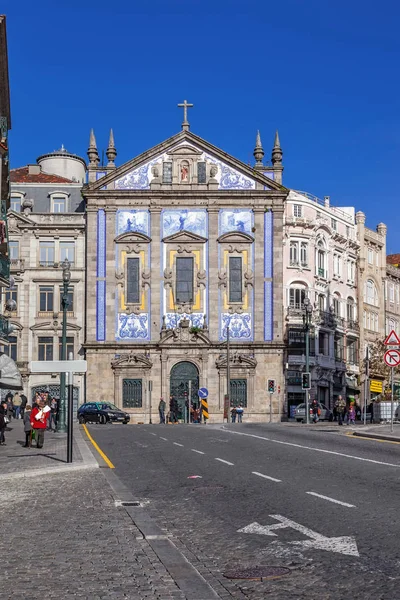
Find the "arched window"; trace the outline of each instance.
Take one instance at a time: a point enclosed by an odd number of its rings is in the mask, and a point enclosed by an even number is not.
[[[289,306],[290,308],[299,310],[303,308],[305,298],[308,296],[307,291],[305,285],[299,284],[295,284],[290,287],[289,292]]]
[[[319,294],[318,299],[318,307],[320,311],[325,311],[326,309],[326,298],[324,294]]]
[[[377,290],[375,284],[372,280],[367,280],[365,286],[364,297],[364,301],[369,304],[374,306],[378,306],[378,295]]]
[[[326,246],[323,239],[321,238],[317,241],[316,248],[316,275],[323,278],[327,279],[327,257]]]
[[[347,320],[350,322],[354,322],[355,320],[355,306],[354,299],[350,297],[347,300]]]
[[[341,303],[339,294],[335,293],[333,297],[333,312],[336,317],[341,317]]]

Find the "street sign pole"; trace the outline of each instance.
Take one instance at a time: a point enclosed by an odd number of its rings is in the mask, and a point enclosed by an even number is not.
[[[192,382],[193,381],[189,380],[188,387],[188,424],[190,424],[191,408],[191,400],[192,386]]]
[[[152,380],[149,380],[149,407],[150,413],[149,424],[152,424]]]
[[[365,370],[365,375],[364,396],[364,425],[366,425],[367,421],[366,413],[367,411],[368,388],[369,382],[369,350],[368,345],[366,349]],[[371,423],[372,421],[372,412],[371,414]]]
[[[270,417],[269,422],[272,423],[272,397],[273,395],[271,391],[270,394]]]
[[[394,367],[392,367],[391,372],[391,432],[393,433],[394,410]]]

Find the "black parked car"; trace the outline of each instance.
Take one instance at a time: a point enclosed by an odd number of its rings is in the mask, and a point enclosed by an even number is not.
[[[127,413],[122,411],[112,403],[103,403],[98,402],[94,403],[85,403],[79,408],[77,414],[79,423],[83,424],[87,422],[97,422],[103,424],[110,422],[120,422],[126,425],[130,420],[130,415]]]

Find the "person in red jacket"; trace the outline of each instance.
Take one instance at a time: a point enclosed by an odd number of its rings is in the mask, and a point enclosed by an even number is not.
[[[47,421],[50,411],[44,412],[45,403],[41,398],[38,402],[38,407],[33,408],[31,412],[30,420],[32,428],[35,432],[37,448],[42,448],[44,443],[44,434],[47,427]]]

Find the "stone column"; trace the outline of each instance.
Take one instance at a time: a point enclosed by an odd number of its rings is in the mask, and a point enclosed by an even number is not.
[[[116,208],[107,208],[106,211],[106,292],[106,341],[113,342],[115,341],[116,328],[116,313],[119,309],[116,305],[116,281],[115,277],[116,263],[116,253],[114,240],[116,235],[115,221],[116,215]]]
[[[151,268],[151,306],[149,306],[149,315],[151,331],[151,342],[159,342],[161,325],[160,320],[161,293],[162,281],[161,233],[161,208],[152,208],[150,216],[151,226],[150,236],[152,240],[151,247],[151,260],[150,264]]]
[[[265,211],[264,207],[256,207],[254,211],[255,242],[253,243],[252,252],[254,252],[254,261],[253,294],[254,302],[253,313],[254,341],[264,341],[264,217]]]
[[[208,207],[208,229],[209,233],[208,250],[208,314],[207,315],[210,340],[214,342],[219,341],[219,321],[218,298],[219,294],[218,281],[218,259],[219,245],[217,241],[218,237],[218,221],[219,209],[216,207]]]

